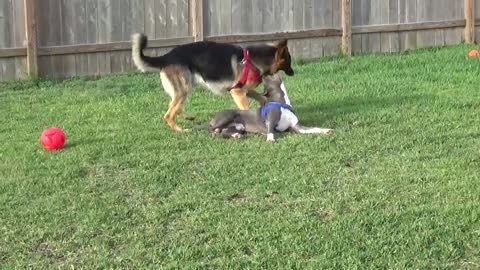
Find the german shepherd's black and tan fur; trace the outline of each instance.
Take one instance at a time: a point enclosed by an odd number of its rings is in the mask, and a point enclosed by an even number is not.
[[[132,57],[137,68],[141,71],[152,69],[160,70],[160,75],[163,87],[171,99],[168,109],[164,116],[165,120],[171,128],[177,131],[184,131],[175,122],[176,115],[181,112],[184,101],[197,83],[201,83],[215,93],[222,94],[238,84],[243,68],[243,48],[236,45],[211,42],[196,42],[178,46],[163,56],[155,57],[144,56],[143,50],[147,47],[147,37],[141,34],[133,34],[132,39]],[[262,77],[274,74],[282,70],[291,77],[294,73],[291,64],[291,57],[289,53],[286,39],[269,45],[256,45],[247,47],[252,65],[256,68]],[[247,80],[243,86],[234,87],[230,92],[238,109],[248,109],[248,102],[247,97],[253,98],[263,104],[266,100],[263,96],[254,91],[262,80]]]

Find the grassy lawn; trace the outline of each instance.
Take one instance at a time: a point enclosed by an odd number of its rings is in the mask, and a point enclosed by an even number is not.
[[[462,46],[418,51],[403,54],[358,56],[351,59],[333,58],[295,64],[296,76],[285,78],[291,100],[302,123],[336,129],[332,137],[282,134],[274,145],[266,143],[264,136],[250,135],[242,140],[213,139],[205,129],[177,135],[168,129],[162,118],[168,102],[157,74],[131,74],[88,80],[6,82],[0,84],[0,268],[132,268],[240,269],[251,268],[276,269],[480,269],[480,59],[465,59],[469,47]],[[228,95],[219,97],[200,89],[188,100],[185,110],[203,123],[217,111],[235,106]],[[39,141],[41,130],[53,124],[61,127],[67,132],[67,146],[61,151],[44,151]],[[179,120],[181,127],[191,127],[191,122]]]

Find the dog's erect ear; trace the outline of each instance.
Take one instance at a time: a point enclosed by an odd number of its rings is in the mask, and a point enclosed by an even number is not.
[[[270,74],[274,74],[278,72],[280,70],[284,70],[287,75],[292,76],[294,73],[291,67],[291,57],[288,51],[287,43],[288,43],[286,39],[277,42],[274,44],[275,52],[274,60],[270,70]]]
[[[285,39],[283,40],[281,40],[274,43],[274,47],[278,48],[278,49],[286,47],[288,44],[287,45],[288,41]]]
[[[284,60],[282,57],[286,48],[287,48],[287,40],[285,39],[275,43],[274,46],[276,48],[275,57],[275,63],[277,67],[278,68]]]

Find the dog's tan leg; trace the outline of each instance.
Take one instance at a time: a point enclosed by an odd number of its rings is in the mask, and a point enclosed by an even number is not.
[[[230,91],[230,93],[235,103],[239,109],[243,110],[247,110],[248,108],[248,101],[247,96],[245,91],[240,88],[235,88]]]
[[[169,107],[167,111],[164,116],[164,119],[171,128],[176,131],[180,132],[184,131],[183,129],[178,126],[175,122],[175,119],[177,114],[181,108],[186,97],[187,96],[180,93],[177,93],[169,104]]]
[[[183,67],[179,66],[169,66],[160,72],[163,87],[167,93],[171,96],[171,100],[167,111],[164,116],[165,120],[170,127],[176,131],[185,131],[177,125],[175,121],[177,114],[186,115],[182,113],[182,106],[192,88],[191,81],[191,74],[189,70]]]

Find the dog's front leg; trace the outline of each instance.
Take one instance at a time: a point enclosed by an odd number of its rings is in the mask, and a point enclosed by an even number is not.
[[[266,120],[265,125],[266,123],[267,133],[267,142],[271,143],[275,143],[275,129],[279,122],[281,117],[281,110],[278,108],[273,108],[267,113]]]
[[[229,91],[235,103],[239,109],[243,110],[247,110],[248,108],[248,101],[246,91],[240,88],[235,88]]]

